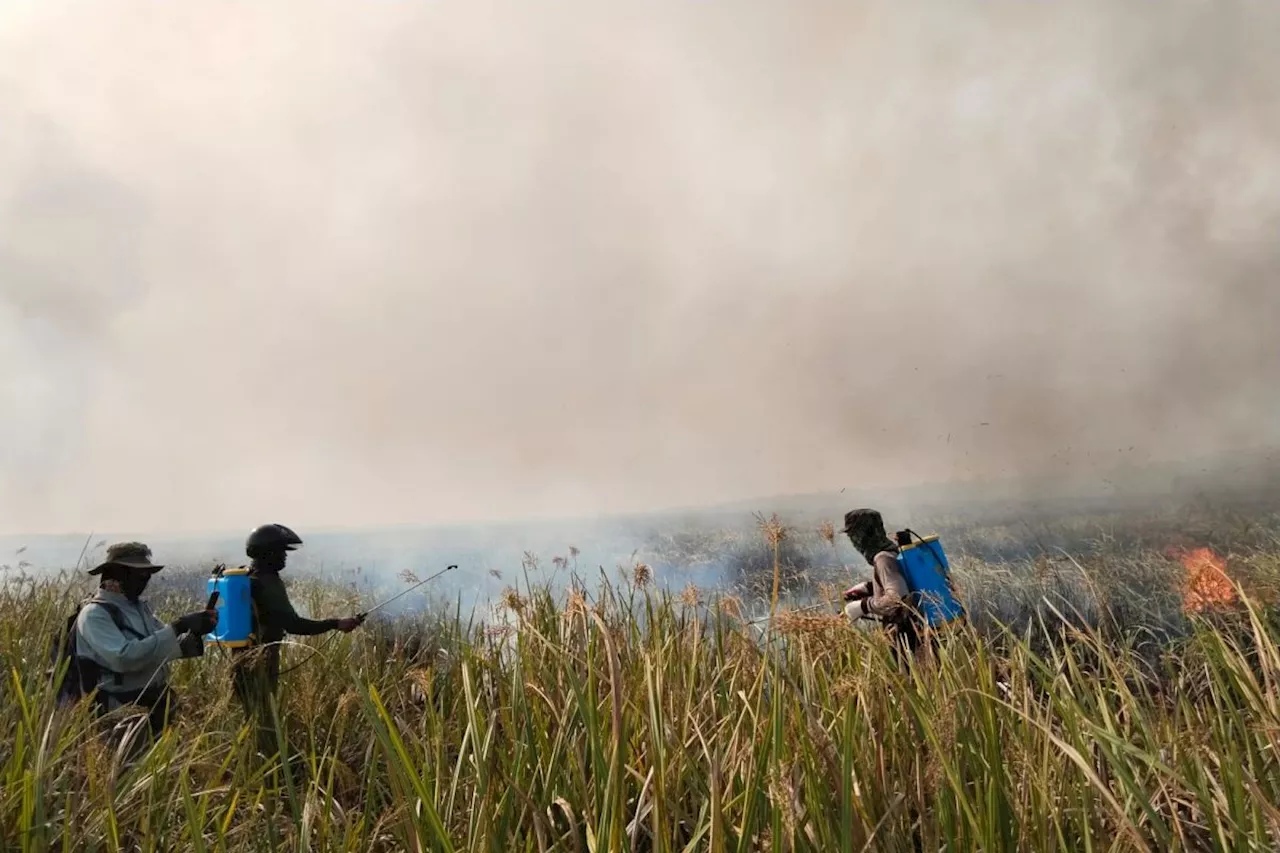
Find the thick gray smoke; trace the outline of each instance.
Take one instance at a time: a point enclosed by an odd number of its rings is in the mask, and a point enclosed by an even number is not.
[[[1280,8],[1276,3],[814,2],[206,2],[18,2],[0,5],[0,530],[243,528],[270,517],[310,525],[593,513],[846,486],[1109,470],[1114,464],[1267,444],[1279,436]]]

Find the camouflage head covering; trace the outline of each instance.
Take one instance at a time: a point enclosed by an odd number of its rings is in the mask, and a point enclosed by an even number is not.
[[[887,536],[880,513],[872,509],[856,509],[846,513],[844,519],[845,525],[842,531],[849,536],[851,543],[870,563],[876,554],[882,551],[896,551],[897,547]]]
[[[106,559],[103,563],[88,571],[89,576],[100,574],[108,568],[115,567],[146,570],[153,573],[162,569],[163,565],[158,565],[151,562],[152,551],[146,544],[137,542],[111,544],[107,551]]]

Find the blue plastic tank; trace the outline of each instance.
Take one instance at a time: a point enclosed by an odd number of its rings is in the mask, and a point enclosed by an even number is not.
[[[966,615],[963,606],[955,596],[951,580],[949,562],[937,535],[931,535],[899,546],[898,562],[912,594],[913,604],[923,615],[928,627],[937,627]]]
[[[206,641],[225,648],[239,648],[251,645],[254,640],[251,589],[251,580],[248,568],[229,568],[220,570],[208,580],[207,590],[210,595],[216,590],[219,594],[216,609],[218,613],[218,623],[214,632],[206,636]]]

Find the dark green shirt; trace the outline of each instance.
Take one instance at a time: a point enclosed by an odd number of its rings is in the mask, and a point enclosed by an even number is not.
[[[254,630],[259,644],[280,642],[288,634],[303,636],[318,635],[338,628],[339,619],[315,620],[304,618],[295,611],[283,582],[278,573],[252,571],[251,576],[251,593],[255,609]]]
[[[282,580],[277,572],[251,570],[251,595],[254,607],[253,627],[258,649],[251,647],[236,650],[235,668],[241,675],[256,672],[265,677],[272,686],[280,674],[280,643],[287,634],[311,636],[337,629],[339,619],[313,620],[302,617],[293,608]]]

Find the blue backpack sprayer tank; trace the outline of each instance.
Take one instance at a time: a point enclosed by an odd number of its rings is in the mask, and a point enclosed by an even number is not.
[[[251,582],[248,568],[227,568],[219,565],[207,582],[207,588],[218,612],[218,621],[214,632],[206,636],[206,641],[225,648],[242,648],[250,645],[254,642]]]
[[[899,551],[896,559],[911,592],[912,606],[923,615],[927,627],[935,628],[965,616],[965,609],[955,595],[948,560],[937,535],[922,537],[908,529],[896,534]],[[912,542],[912,535],[918,541]]]

